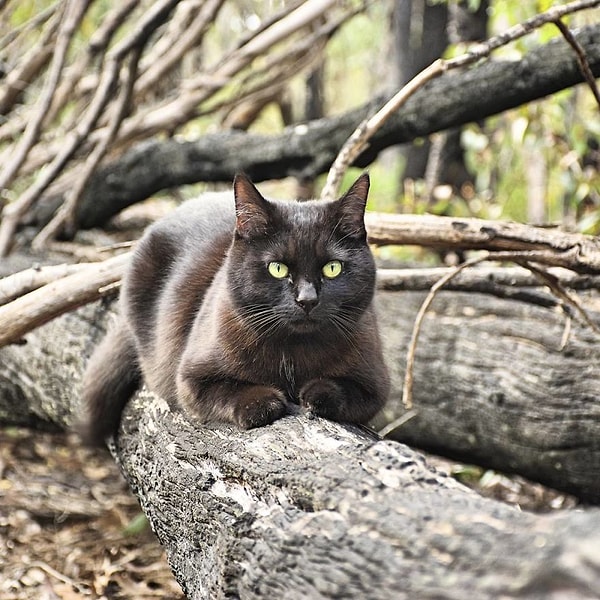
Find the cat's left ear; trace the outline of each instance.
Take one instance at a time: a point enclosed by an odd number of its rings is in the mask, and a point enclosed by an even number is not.
[[[243,174],[237,174],[234,179],[234,191],[236,215],[236,233],[243,238],[249,238],[266,234],[269,228],[270,218],[270,208],[268,203],[247,176]]]
[[[366,237],[366,230],[364,222],[364,217],[370,184],[369,174],[365,173],[360,176],[338,202],[338,213],[340,217],[340,227],[345,234],[352,237]]]

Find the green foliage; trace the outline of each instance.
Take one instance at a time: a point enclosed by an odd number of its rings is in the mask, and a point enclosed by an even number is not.
[[[482,125],[470,124],[463,129],[461,142],[465,152],[465,163],[473,179],[474,187],[430,203],[424,199],[424,182],[414,182],[416,200],[402,202],[414,212],[426,211],[440,214],[467,214],[483,218],[498,218],[526,222],[530,216],[530,205],[537,192],[533,189],[532,179],[543,182],[544,222],[559,223],[586,233],[600,233],[600,153],[597,148],[600,137],[600,111],[587,85],[582,84],[573,89],[566,90],[544,99],[488,119]],[[492,0],[489,27],[490,35],[497,34],[555,5],[557,1],[517,2],[510,0]],[[493,58],[500,60],[518,60],[529,51],[561,35],[557,27],[549,24],[494,52]],[[594,21],[592,10],[564,19],[571,27]],[[453,57],[467,49],[462,45],[449,47],[444,56]]]
[[[146,516],[143,512],[139,512],[134,518],[130,520],[124,528],[122,533],[126,536],[133,536],[141,534],[149,529],[149,524],[148,520]]]

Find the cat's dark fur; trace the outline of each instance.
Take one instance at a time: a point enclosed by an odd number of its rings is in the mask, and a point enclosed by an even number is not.
[[[179,402],[188,413],[204,422],[227,420],[247,429],[267,424],[285,415],[288,402],[295,402],[314,414],[340,421],[366,422],[385,404],[389,385],[372,304],[375,281],[375,264],[366,240],[364,213],[369,185],[368,175],[362,175],[340,200],[297,202],[266,201],[246,176],[237,176],[234,183],[234,201],[227,195],[210,195],[188,202],[148,229],[136,249],[121,291],[119,323],[113,326],[91,359],[84,377],[82,417],[79,430],[89,443],[99,443],[118,426],[122,408],[143,378],[148,387],[170,402]],[[331,261],[339,261],[341,274],[328,279],[321,269]],[[270,262],[290,269],[286,277],[275,278],[269,271]]]

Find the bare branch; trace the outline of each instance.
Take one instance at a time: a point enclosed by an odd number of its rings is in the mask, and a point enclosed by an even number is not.
[[[193,9],[195,13],[191,23],[173,24],[173,39],[165,40],[165,44],[157,44],[152,55],[147,58],[142,66],[141,73],[135,87],[136,96],[142,96],[163,77],[177,64],[181,62],[184,55],[191,49],[199,44],[208,28],[220,10],[224,0],[210,0],[206,2],[198,2],[187,7],[189,13]],[[162,47],[167,43],[169,47]],[[188,19],[190,14],[185,14]]]
[[[110,145],[116,136],[130,105],[137,73],[137,68],[140,57],[147,38],[140,41],[139,45],[135,47],[125,74],[124,80],[121,85],[121,90],[115,104],[108,128],[105,130],[103,138],[99,140],[94,149],[88,157],[85,163],[84,168],[75,186],[71,191],[55,216],[33,241],[32,248],[38,249],[46,245],[48,241],[62,231],[65,225],[74,226],[74,215],[86,185],[98,165],[106,154]]]
[[[530,259],[539,263],[568,268],[579,273],[600,274],[600,241],[596,237],[545,228],[539,228],[518,223],[423,215],[388,214],[369,212],[365,218],[370,243],[376,245],[399,244],[451,249],[476,249],[494,251],[516,251],[529,252]]]
[[[574,49],[580,69],[597,102],[597,103],[600,108],[600,92],[597,85],[596,80],[591,70],[584,50],[567,26],[559,19],[554,22],[554,23],[561,32],[563,36],[570,45]]]
[[[321,197],[330,200],[338,195],[339,185],[346,170],[367,146],[368,141],[381,127],[390,116],[406,103],[411,96],[429,81],[450,70],[470,65],[488,56],[494,50],[521,37],[547,23],[555,22],[563,16],[600,5],[600,0],[577,0],[563,6],[557,6],[537,15],[518,25],[471,48],[464,54],[449,60],[438,59],[419,73],[400,90],[373,116],[360,124],[341,149],[329,172]]]
[[[130,257],[128,252],[102,262],[89,264],[85,269],[44,286],[0,307],[0,321],[3,325],[0,335],[0,346],[18,342],[26,332],[45,323],[58,316],[103,296],[113,294],[121,279]]]
[[[32,291],[57,280],[89,268],[87,264],[62,264],[58,265],[35,266],[0,279],[0,306],[8,303]]]
[[[587,312],[583,307],[579,299],[574,295],[568,292],[557,278],[546,270],[529,263],[524,263],[526,267],[533,273],[540,278],[541,281],[550,288],[555,295],[573,309],[582,319],[595,333],[600,334],[600,329],[596,323],[591,319]]]
[[[127,18],[139,4],[140,0],[123,0],[105,18],[91,37],[86,51],[80,59],[65,71],[65,76],[56,92],[53,102],[48,114],[48,122],[54,119],[57,115],[73,97],[83,98],[89,95],[97,86],[100,76],[86,74],[86,70],[95,58],[99,57],[108,49],[109,45],[119,28],[125,24]],[[69,130],[72,126],[66,124],[65,129]],[[96,85],[92,85],[92,78]]]
[[[7,187],[13,179],[31,148],[36,142],[59,81],[65,62],[67,53],[76,30],[84,15],[89,5],[89,0],[68,0],[58,33],[57,40],[47,81],[38,102],[35,118],[29,122],[19,143],[12,154],[9,162],[4,167],[0,173],[0,189]]]
[[[83,118],[78,127],[62,144],[62,148],[45,170],[38,177],[35,183],[31,186],[14,202],[5,207],[0,224],[0,256],[5,256],[9,251],[13,234],[20,219],[37,198],[59,174],[83,140],[88,138],[96,123],[110,99],[113,86],[117,81],[121,63],[129,52],[140,44],[140,40],[145,40],[156,27],[165,20],[172,9],[179,0],[159,0],[146,15],[132,34],[122,40],[111,52],[99,86]]]
[[[52,56],[53,48],[51,41],[56,34],[62,14],[58,9],[62,3],[58,2],[44,11],[44,16],[48,16],[48,20],[37,44],[28,50],[18,63],[7,75],[0,90],[0,114],[4,115],[10,112],[18,98],[26,87],[40,72]],[[6,124],[0,130],[0,140],[5,136],[4,132]]]
[[[307,0],[295,10],[259,34],[252,37],[245,45],[228,55],[213,68],[186,82],[185,87],[176,99],[166,101],[134,115],[123,124],[118,146],[155,133],[176,128],[198,114],[198,106],[214,94],[215,90],[224,86],[235,75],[243,70],[257,57],[265,53],[276,44],[286,39],[294,33],[322,17],[323,12],[335,4],[335,0]]]
[[[338,195],[340,183],[344,173],[350,165],[366,148],[369,140],[381,127],[390,116],[406,103],[409,98],[429,81],[445,71],[445,62],[439,59],[418,74],[402,88],[373,116],[362,122],[345,143],[329,171],[326,183],[322,191],[321,198],[325,200],[332,200]]]

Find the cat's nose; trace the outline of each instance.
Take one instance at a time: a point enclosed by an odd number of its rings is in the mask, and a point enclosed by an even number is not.
[[[315,287],[311,282],[303,281],[299,283],[296,294],[296,301],[304,310],[308,315],[315,307],[319,301],[317,292]]]

